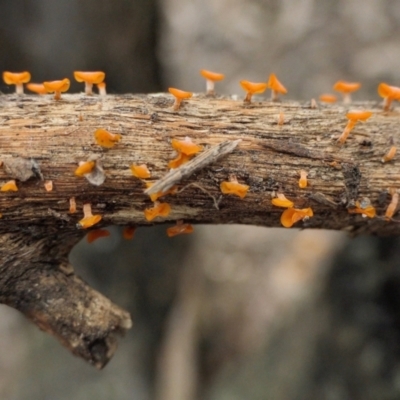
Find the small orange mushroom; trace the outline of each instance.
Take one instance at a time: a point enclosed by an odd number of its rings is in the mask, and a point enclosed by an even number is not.
[[[335,103],[337,100],[337,96],[333,95],[334,94],[325,93],[320,95],[319,98],[320,101],[326,103]]]
[[[10,180],[1,186],[0,191],[5,192],[10,191],[14,191],[14,192],[18,191],[18,186],[17,188],[16,181],[14,180]]]
[[[382,157],[381,162],[384,163],[391,161],[394,158],[397,151],[397,147],[393,145],[392,145],[386,154]]]
[[[97,88],[99,92],[99,95],[102,96],[106,96],[107,93],[106,88],[106,84],[105,82],[101,82],[97,84]]]
[[[173,195],[175,195],[178,191],[178,186],[175,185],[166,191],[164,192],[160,192],[154,193],[150,195],[150,199],[154,202],[159,198],[170,194]],[[149,188],[155,183],[153,182],[146,182],[146,187]]]
[[[28,83],[26,86],[27,89],[31,91],[40,95],[44,95],[47,94],[47,91],[43,84],[44,83]]]
[[[8,71],[4,71],[3,74],[3,78],[4,82],[8,85],[15,85],[16,87],[16,94],[21,96],[24,92],[23,84],[29,82],[31,78],[31,74],[27,71],[17,73],[13,73]]]
[[[336,82],[333,86],[333,90],[337,91],[341,93],[343,97],[343,102],[347,104],[352,102],[351,101],[351,93],[356,91],[361,87],[361,83],[355,82],[351,82],[341,81],[341,80]]]
[[[279,94],[286,94],[287,90],[283,85],[278,79],[276,75],[272,72],[269,77],[269,79],[266,86],[272,90],[271,95],[271,100],[273,101],[277,101],[278,99]]]
[[[311,208],[299,209],[291,208],[287,208],[282,214],[280,220],[283,227],[289,228],[299,221],[313,216],[313,212]]]
[[[122,139],[120,134],[114,134],[107,131],[103,129],[97,129],[94,134],[95,139],[97,144],[105,148],[111,148]]]
[[[96,161],[87,161],[85,162],[79,162],[79,166],[76,169],[74,173],[77,176],[82,177],[86,174],[89,174],[94,168],[96,163],[94,162]]]
[[[171,142],[172,147],[179,152],[189,156],[191,156],[199,152],[204,148],[200,145],[195,144],[188,136],[184,140],[172,139]]]
[[[97,229],[89,232],[86,236],[87,241],[89,244],[93,242],[98,239],[110,236],[110,232],[108,230],[104,229]]]
[[[79,221],[77,225],[77,227],[82,229],[86,229],[96,224],[101,221],[102,217],[101,215],[92,215],[91,204],[89,203],[83,205],[83,208],[84,218]]]
[[[93,84],[99,84],[104,81],[105,77],[105,73],[101,71],[92,71],[88,72],[84,71],[74,71],[74,77],[76,81],[85,83],[85,94],[88,95],[92,95],[93,93]]]
[[[367,111],[363,110],[365,111],[352,111],[347,113],[346,116],[349,121],[348,122],[343,132],[339,138],[338,137],[338,142],[341,144],[345,143],[346,140],[349,134],[359,120],[363,122],[370,118],[372,116],[372,112],[371,111]]]
[[[151,174],[146,164],[142,164],[140,165],[131,165],[130,168],[133,176],[138,177],[136,178],[143,179],[150,178],[151,176]]]
[[[69,213],[74,214],[72,213],[76,213],[76,202],[75,197],[71,197],[69,200],[70,207],[69,208]]]
[[[122,233],[124,239],[128,240],[132,240],[134,236],[135,230],[136,232],[136,227],[132,226],[125,226]]]
[[[58,80],[54,81],[43,82],[43,84],[45,88],[48,93],[53,93],[54,91],[54,99],[56,100],[60,100],[61,98],[61,93],[64,92],[68,91],[68,90],[70,86],[70,81],[67,77],[62,80]]]
[[[146,208],[144,211],[145,217],[147,221],[151,221],[157,217],[159,216],[162,217],[166,217],[170,214],[171,208],[171,206],[167,203],[163,203],[155,201],[154,206],[150,208]]]
[[[300,171],[299,188],[305,189],[306,188],[308,183],[307,178],[308,175],[307,171],[303,170]]]
[[[207,95],[214,95],[215,93],[215,82],[223,80],[225,78],[225,74],[212,72],[208,70],[202,69],[200,73],[206,80],[206,91]]]
[[[260,94],[264,92],[268,86],[267,83],[261,82],[263,83],[256,83],[245,80],[241,80],[240,83],[241,87],[247,92],[246,96],[244,100],[244,103],[251,103],[252,96],[255,94]]]
[[[44,186],[46,191],[49,192],[51,192],[53,189],[53,182],[52,180],[48,180],[44,182]]]
[[[278,191],[277,196],[278,197],[273,198],[271,201],[272,204],[278,207],[287,208],[292,208],[294,205],[294,203],[288,199],[286,197],[283,193],[279,193]]]
[[[235,176],[232,175],[230,178],[230,181],[225,181],[221,182],[220,187],[221,192],[224,194],[228,194],[237,196],[241,198],[247,197],[246,196],[249,189],[249,186],[244,184],[240,184],[237,180]]]
[[[173,106],[173,110],[176,111],[180,108],[182,100],[191,98],[193,95],[193,93],[192,92],[188,92],[175,88],[170,87],[168,90],[175,98],[175,101]]]
[[[362,214],[363,217],[374,218],[376,215],[376,209],[368,202],[364,202],[364,205],[362,202],[356,201],[355,206],[355,208],[349,208],[348,211],[351,214]]]
[[[385,111],[389,111],[390,109],[391,104],[393,100],[400,100],[400,87],[392,86],[389,85],[385,83],[380,83],[378,86],[378,93],[380,97],[384,98],[384,105],[383,110]]]
[[[399,200],[399,196],[398,192],[394,189],[391,189],[390,192],[392,196],[392,197],[391,201],[386,210],[385,214],[385,218],[387,221],[391,220],[397,209]]]
[[[176,158],[170,161],[169,160],[168,166],[169,168],[174,169],[175,169],[191,160],[191,156],[189,156],[180,152],[178,152],[178,154]]]
[[[173,237],[182,234],[188,234],[193,233],[194,229],[192,225],[188,223],[183,223],[183,222],[184,221],[180,220],[175,224],[177,225],[167,228],[167,233],[168,237]]]

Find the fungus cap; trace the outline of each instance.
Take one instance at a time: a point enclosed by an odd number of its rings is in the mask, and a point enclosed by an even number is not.
[[[174,159],[169,161],[168,166],[171,169],[175,169],[191,160],[191,157],[183,153],[179,152],[176,158]]]
[[[102,216],[100,215],[94,215],[86,217],[85,217],[78,222],[78,226],[83,229],[86,229],[100,222],[102,218]]]
[[[348,82],[340,80],[333,85],[333,90],[343,93],[347,93],[345,94],[351,93],[357,90],[361,87],[361,83],[355,82]]]
[[[280,219],[281,223],[284,227],[288,228],[292,227],[295,223],[308,217],[312,217],[313,216],[313,212],[311,208],[302,209],[288,208],[282,214]]]
[[[80,162],[78,168],[77,167],[74,173],[77,176],[82,177],[86,174],[90,173],[94,168],[96,163],[94,162],[96,161],[89,161],[85,162]]]
[[[162,217],[166,217],[170,214],[171,208],[169,204],[167,203],[160,203],[156,202],[154,206],[155,207],[147,208],[144,211],[145,217],[147,221],[151,221],[157,217],[159,216]]]
[[[29,82],[31,78],[31,74],[27,71],[15,73],[7,71],[3,71],[3,79],[6,84],[10,85],[15,84],[15,85]]]
[[[143,164],[139,165],[131,165],[130,168],[132,175],[140,179],[144,179],[152,177],[151,176],[151,174],[146,164]]]
[[[75,80],[79,82],[83,82],[93,84],[98,84],[104,81],[105,77],[105,73],[101,71],[74,71],[74,76]]]
[[[324,93],[326,94],[322,94],[319,96],[319,100],[322,102],[329,103],[335,103],[337,100],[337,96],[333,95],[334,94]]]
[[[59,92],[65,92],[69,89],[70,85],[70,80],[67,78],[65,78],[61,80],[49,81],[43,82],[43,84],[45,88],[48,93]]]
[[[48,93],[43,83],[28,83],[26,86],[27,89],[35,93],[43,95]]]
[[[170,87],[168,90],[172,95],[178,99],[187,99],[192,97],[194,93],[185,91],[179,89]]]
[[[119,134],[114,134],[107,131],[103,129],[97,129],[94,134],[95,139],[97,144],[101,146],[106,148],[110,148],[114,147],[115,144],[121,140],[121,135]]]
[[[14,191],[14,192],[18,191],[18,186],[17,188],[16,181],[14,180],[10,180],[1,186],[0,191],[5,192],[10,191]]]
[[[247,92],[253,94],[260,94],[264,92],[267,88],[268,87],[267,83],[262,82],[260,83],[251,82],[246,80],[241,80],[240,83],[241,87]]]
[[[192,225],[188,223],[183,223],[183,221],[178,221],[176,225],[171,227],[167,228],[167,233],[168,237],[173,237],[182,234],[188,234],[193,233],[194,229]]]
[[[347,113],[346,116],[349,120],[356,121],[365,121],[371,117],[373,113],[371,111],[361,110],[355,110]]]
[[[189,156],[193,155],[199,152],[203,149],[203,147],[192,142],[192,140],[188,137],[187,136],[184,140],[172,139],[171,142],[172,147],[179,152]]]
[[[247,194],[249,187],[248,185],[241,184],[237,182],[227,181],[222,181],[220,185],[220,189],[223,194],[228,194],[235,195],[241,198],[244,198]]]
[[[203,69],[200,72],[201,76],[202,76],[206,79],[213,81],[220,81],[224,79],[225,77],[225,75],[221,73],[218,73]]]
[[[287,90],[282,83],[278,80],[277,76],[273,73],[271,73],[269,77],[269,79],[267,83],[268,87],[269,88],[276,92],[276,93],[285,94],[287,93]]]

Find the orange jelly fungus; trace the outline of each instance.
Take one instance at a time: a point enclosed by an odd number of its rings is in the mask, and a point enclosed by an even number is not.
[[[150,195],[150,199],[154,202],[159,198],[171,194],[169,195],[173,195],[177,193],[178,191],[178,186],[175,185],[166,191],[164,192],[160,192],[154,193]],[[155,183],[152,182],[146,182],[146,187],[149,188]]]
[[[27,89],[37,94],[43,95],[47,94],[47,90],[46,89],[42,83],[28,83],[26,86]]]
[[[393,145],[383,157],[382,156],[381,162],[383,163],[391,161],[394,158],[397,151],[397,147]]]
[[[333,103],[337,102],[337,96],[334,96],[336,95],[325,93],[327,94],[322,94],[319,96],[319,100],[322,102],[327,103]]]
[[[193,233],[194,229],[192,225],[188,223],[184,223],[180,220],[181,221],[177,221],[176,225],[171,227],[167,228],[166,232],[168,236],[169,237],[173,237],[182,234],[188,234]]]
[[[124,239],[128,240],[132,240],[134,236],[135,230],[136,232],[136,227],[131,226],[127,226],[123,228],[123,230],[122,234]]]
[[[277,193],[277,197],[272,199],[271,202],[274,206],[285,208],[290,208],[294,206],[294,203],[288,199],[287,199],[283,193]]]
[[[225,77],[225,75],[221,73],[218,73],[203,69],[200,72],[201,76],[203,76],[206,80],[206,94],[211,95],[215,94],[215,82],[223,80]]]
[[[107,131],[103,129],[97,129],[94,134],[95,139],[97,144],[105,148],[111,148],[122,139],[120,134],[114,134]]]
[[[385,83],[380,83],[378,86],[378,93],[380,97],[384,98],[384,111],[389,111],[392,101],[395,100],[399,101],[400,99],[400,87],[392,86],[389,85]]]
[[[175,98],[175,101],[173,106],[173,110],[177,111],[180,108],[182,100],[191,98],[193,95],[193,93],[192,92],[188,92],[175,88],[170,87],[168,90]]]
[[[391,201],[386,210],[385,214],[385,218],[387,221],[391,220],[397,209],[399,200],[399,195],[396,190],[392,189],[390,192],[392,196],[392,197]]]
[[[203,147],[192,142],[192,140],[188,137],[187,136],[184,140],[172,139],[171,142],[172,147],[179,152],[189,156],[193,155],[199,152],[203,149]]]
[[[86,174],[88,174],[94,169],[95,165],[95,161],[88,161],[84,162],[80,162],[74,173],[77,176],[82,177]]]
[[[191,158],[191,156],[178,152],[178,154],[176,158],[170,161],[169,160],[168,167],[171,169],[175,169],[188,162]]]
[[[283,227],[289,228],[299,221],[313,216],[313,212],[311,208],[302,209],[288,208],[282,214],[280,220]]]
[[[71,197],[69,200],[70,207],[69,208],[69,213],[74,214],[72,213],[76,213],[76,202],[75,197]]]
[[[130,168],[132,175],[140,179],[144,179],[152,177],[151,176],[151,174],[146,164],[143,164],[139,165],[131,165]]]
[[[299,186],[299,188],[303,188],[302,189],[306,188],[308,183],[307,178],[308,174],[307,171],[303,170],[301,170],[300,173]]]
[[[355,82],[337,81],[333,86],[333,90],[337,91],[341,93],[343,97],[343,102],[347,104],[351,102],[351,93],[356,91],[361,87],[361,83]]]
[[[110,236],[110,232],[108,230],[104,229],[95,229],[97,230],[90,231],[86,236],[87,241],[89,244],[95,241],[96,240],[101,238]]]
[[[247,194],[249,187],[248,185],[240,184],[237,180],[233,179],[230,181],[225,181],[221,182],[220,187],[221,192],[224,194],[228,194],[237,196],[241,198],[244,198]]]
[[[84,229],[86,229],[96,224],[101,221],[102,217],[101,215],[93,215],[91,209],[91,205],[92,204],[88,203],[83,205],[84,218],[79,221],[78,223],[78,227]]]
[[[14,192],[18,191],[18,186],[17,188],[16,181],[14,180],[10,180],[1,186],[0,191],[5,192],[10,191],[14,191]]]
[[[345,143],[346,140],[349,134],[359,120],[363,122],[370,118],[371,117],[373,113],[370,111],[351,111],[346,114],[346,118],[349,120],[343,132],[339,138],[338,137],[338,142],[341,144]]]
[[[53,93],[54,91],[54,99],[56,100],[60,100],[61,98],[61,93],[64,92],[68,91],[68,90],[70,86],[70,80],[67,78],[62,79],[64,80],[60,80],[43,82],[43,84],[45,88],[48,93]]]
[[[155,202],[153,207],[150,208],[146,208],[144,211],[145,217],[147,221],[151,221],[157,217],[159,216],[162,217],[166,217],[170,214],[171,208],[171,206],[167,203],[165,203]]]
[[[278,98],[279,94],[286,94],[287,90],[283,85],[278,79],[276,75],[272,72],[269,77],[269,79],[266,86],[272,90],[271,97],[271,101],[276,101]]]
[[[376,209],[371,205],[370,204],[364,207],[362,207],[360,202],[358,201],[356,201],[356,207],[354,208],[349,208],[348,211],[351,214],[362,214],[363,217],[374,218],[376,215]]]
[[[74,71],[74,77],[77,82],[84,82],[85,84],[85,94],[88,95],[92,95],[93,93],[93,84],[100,84],[105,78],[105,73],[101,71]]]
[[[47,192],[51,192],[53,189],[53,182],[52,180],[48,180],[46,181],[45,181],[44,185],[45,189]]]
[[[4,71],[3,74],[3,78],[4,82],[8,85],[15,85],[16,87],[16,94],[20,95],[24,93],[23,84],[29,82],[31,78],[31,74],[27,71],[17,73],[13,73],[8,71]]]
[[[263,83],[256,83],[245,80],[241,80],[240,83],[241,87],[247,92],[246,96],[244,100],[245,103],[251,103],[252,96],[255,94],[260,94],[264,92],[267,88],[268,87],[267,83],[261,82]]]

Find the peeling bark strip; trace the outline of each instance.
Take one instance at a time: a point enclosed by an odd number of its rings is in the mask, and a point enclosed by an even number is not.
[[[373,103],[354,103],[350,109],[370,109],[375,113],[369,120],[356,126],[342,147],[336,141],[347,123],[345,115],[350,108],[341,104],[311,108],[309,103],[265,101],[244,106],[242,101],[198,95],[184,103],[178,113],[172,110],[173,98],[167,94],[104,96],[66,95],[58,103],[49,97],[26,95],[0,96],[0,160],[5,165],[0,170],[0,185],[11,179],[17,179],[18,192],[0,192],[0,301],[20,310],[44,330],[53,334],[72,351],[100,368],[110,359],[115,346],[114,335],[125,331],[130,325],[129,315],[87,286],[63,267],[66,255],[82,233],[75,228],[82,215],[82,205],[90,202],[94,213],[103,215],[102,222],[96,228],[112,224],[127,225],[148,225],[142,210],[152,205],[142,181],[132,176],[129,165],[146,163],[155,182],[168,174],[167,162],[173,157],[169,139],[188,136],[206,148],[191,161],[195,164],[209,151],[225,142],[238,144],[232,152],[208,165],[202,164],[189,176],[177,170],[180,189],[176,195],[163,198],[173,207],[168,221],[184,220],[191,223],[240,223],[275,227],[280,226],[281,209],[271,205],[271,197],[278,188],[299,208],[313,207],[314,217],[298,223],[299,227],[333,229],[384,235],[400,235],[400,224],[396,221],[385,221],[383,217],[391,196],[384,196],[390,188],[400,189],[400,164],[396,158],[384,164],[380,161],[392,144],[400,141],[400,115],[397,111],[384,113]],[[80,161],[98,160],[107,176],[103,185],[94,186],[86,179],[73,175]],[[220,194],[219,184],[234,174],[239,182],[251,186],[245,199]],[[365,219],[360,215],[349,214],[347,208],[361,198],[368,198],[378,211],[379,218]],[[99,127],[121,135],[122,139],[114,148],[105,150],[94,143],[94,133]],[[308,187],[300,190],[298,183],[300,169],[308,173]],[[76,198],[77,213],[69,214],[69,199]],[[43,181],[53,181],[53,191],[46,192]]]

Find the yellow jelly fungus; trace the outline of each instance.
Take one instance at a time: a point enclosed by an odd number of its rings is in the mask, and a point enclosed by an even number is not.
[[[188,137],[187,136],[184,140],[172,139],[171,142],[172,147],[179,152],[184,154],[188,156],[190,156],[194,155],[199,152],[203,149],[203,147],[192,142],[192,140]]]
[[[78,164],[80,165],[76,169],[74,173],[76,176],[83,177],[84,175],[89,173],[94,169],[95,165],[95,161],[88,161],[86,162],[82,162]]]
[[[146,164],[142,164],[140,165],[131,165],[130,168],[133,176],[138,177],[136,178],[143,179],[150,178],[151,176],[151,174]]]
[[[160,203],[156,202],[153,207],[149,208],[146,208],[144,211],[145,217],[147,221],[151,221],[157,217],[159,216],[162,217],[166,217],[170,214],[171,208],[169,204],[167,203]]]
[[[94,134],[95,139],[97,144],[100,146],[107,148],[111,148],[122,139],[120,134],[114,134],[107,131],[103,129],[97,129]]]
[[[306,218],[312,217],[313,216],[313,212],[311,208],[302,209],[288,208],[282,214],[280,219],[282,226],[288,228],[292,227],[295,223]]]
[[[177,157],[174,159],[170,161],[169,160],[168,167],[171,169],[175,169],[188,162],[191,158],[192,157],[179,152]]]
[[[0,191],[5,192],[10,191],[14,191],[14,192],[18,191],[18,186],[17,188],[16,181],[14,180],[10,180],[1,186]]]
[[[233,181],[222,181],[220,185],[220,189],[223,194],[226,194],[235,195],[241,198],[244,198],[247,194],[249,187],[248,185],[241,184],[237,182]]]
[[[278,193],[276,198],[271,199],[271,203],[275,206],[285,208],[292,208],[294,205],[294,203],[285,197],[285,195],[281,193]]]
[[[173,195],[175,195],[178,191],[178,186],[175,185],[166,191],[164,192],[158,192],[150,195],[150,199],[154,202],[159,198],[170,194]],[[146,182],[146,187],[149,188],[155,183],[152,182]]]
[[[96,224],[101,221],[102,217],[101,215],[93,215],[91,209],[91,205],[92,204],[88,203],[83,205],[84,218],[78,222],[78,227],[83,228],[81,229],[86,229]]]
[[[194,229],[192,225],[187,223],[183,223],[182,221],[178,221],[176,225],[171,227],[167,228],[167,233],[168,237],[171,237],[176,236],[182,234],[188,234],[193,233]]]
[[[360,214],[369,218],[374,218],[376,215],[376,210],[372,205],[368,205],[365,207],[361,207],[361,206],[360,202],[357,201],[356,203],[356,207],[354,208],[349,208],[348,211],[351,214],[356,214],[354,213]]]

